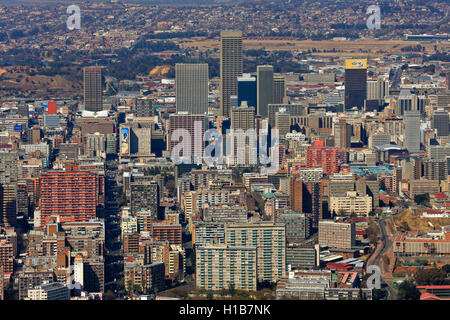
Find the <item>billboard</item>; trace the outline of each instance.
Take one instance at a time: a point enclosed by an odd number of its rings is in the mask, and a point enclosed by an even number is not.
[[[14,125],[14,131],[22,131],[22,125]]]
[[[129,154],[129,128],[121,128],[120,143],[120,153],[123,154]]]
[[[345,62],[345,69],[367,69],[367,59],[346,59]]]

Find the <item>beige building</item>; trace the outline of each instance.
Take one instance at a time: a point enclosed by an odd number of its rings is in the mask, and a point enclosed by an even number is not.
[[[367,195],[360,195],[354,191],[350,191],[343,195],[335,195],[331,196],[330,201],[330,210],[335,212],[337,214],[341,214],[341,213],[349,215],[352,213],[359,215],[367,215],[371,212],[372,208],[372,197]]]
[[[257,248],[257,277],[258,281],[267,281],[275,283],[281,279],[285,274],[286,267],[285,262],[286,257],[285,246],[285,225],[265,222],[260,223],[244,224],[235,224],[225,225],[225,244],[232,246],[242,246],[246,247],[251,246]]]
[[[232,287],[239,290],[254,291],[256,290],[257,275],[256,271],[257,251],[255,247],[247,247],[220,245],[207,245],[198,247],[196,251],[196,287],[203,289],[215,291]]]

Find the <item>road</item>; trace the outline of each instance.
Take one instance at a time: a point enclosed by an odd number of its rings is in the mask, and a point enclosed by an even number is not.
[[[105,245],[106,249],[105,258],[105,291],[111,290],[117,298],[123,289],[121,285],[119,285],[120,281],[123,277],[123,258],[121,252],[120,229],[120,209],[117,202],[117,178],[118,174],[117,167],[117,161],[106,161],[105,183],[106,197],[105,210],[105,221],[106,241]]]
[[[383,255],[392,247],[392,242],[388,236],[386,230],[386,223],[384,219],[377,220],[377,223],[381,232],[381,238],[379,244],[382,247],[377,249],[375,252],[375,256],[371,264],[377,265],[382,271],[382,266],[381,264]],[[381,282],[382,288],[386,288],[387,295],[386,300],[395,300],[395,291],[383,278],[381,273]]]

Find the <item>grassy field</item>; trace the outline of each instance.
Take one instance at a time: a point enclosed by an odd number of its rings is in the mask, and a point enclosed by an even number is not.
[[[314,49],[319,50],[331,50],[335,49],[343,52],[324,52],[314,53],[314,55],[321,56],[348,57],[376,57],[387,53],[400,52],[401,47],[420,45],[426,48],[427,53],[434,53],[434,44],[422,42],[395,40],[387,40],[361,39],[352,41],[348,40],[326,40],[322,41],[302,40],[248,40],[244,39],[243,45],[245,50],[252,49],[264,49],[270,51],[276,50],[293,51],[291,50],[306,51]],[[219,48],[219,39],[200,39],[194,40],[176,39],[183,48],[196,47],[200,50],[210,50]],[[450,50],[450,43],[438,43],[437,48],[441,51]]]
[[[419,230],[426,231],[433,229],[429,222],[436,228],[439,229],[441,226],[450,225],[450,218],[422,218],[419,212],[416,217],[409,208],[401,213],[398,214],[393,217],[395,225],[396,225],[399,231],[402,230],[402,226],[405,222],[411,231],[415,231]]]

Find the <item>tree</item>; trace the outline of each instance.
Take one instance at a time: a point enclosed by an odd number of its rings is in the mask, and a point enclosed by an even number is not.
[[[442,269],[443,270],[448,274],[449,272],[450,274],[450,264],[447,264],[443,266]]]
[[[415,195],[414,198],[414,202],[415,200],[416,204],[421,205],[419,204],[424,204],[428,203],[429,199],[429,194],[418,194],[420,195]]]
[[[409,280],[406,280],[400,284],[397,297],[398,300],[419,300],[420,296],[420,293],[416,286],[413,282]]]
[[[435,268],[431,268],[433,269],[422,269],[417,271],[415,275],[415,280],[417,284],[422,285],[442,285],[447,284],[448,281],[446,279],[447,274],[444,270]]]

